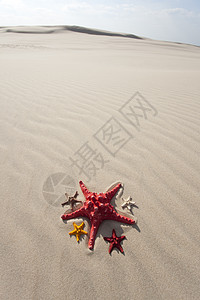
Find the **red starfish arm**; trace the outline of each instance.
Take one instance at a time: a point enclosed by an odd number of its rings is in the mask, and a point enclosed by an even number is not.
[[[135,220],[133,220],[127,217],[123,216],[119,214],[115,211],[113,211],[112,214],[110,214],[108,218],[111,220],[117,221],[120,222],[127,224],[135,224]]]
[[[109,255],[111,253],[114,248],[114,244],[112,242],[109,247]]]
[[[110,244],[113,240],[112,236],[111,238],[107,237],[104,237],[104,240],[110,242]]]
[[[111,200],[120,188],[121,186],[120,182],[119,184],[116,185],[112,190],[108,191],[105,193],[106,197],[110,203]]]
[[[118,237],[116,235],[115,229],[113,229],[112,232],[112,237],[114,238]]]
[[[87,216],[85,210],[84,206],[83,208],[82,206],[81,208],[75,211],[68,214],[65,214],[61,215],[61,217],[63,220],[67,220],[79,217]]]
[[[94,248],[95,238],[99,227],[99,223],[95,223],[95,226],[93,222],[91,228],[90,232],[90,236],[88,244],[89,249],[92,250]]]
[[[79,184],[83,193],[85,197],[86,199],[87,197],[90,193],[90,192],[86,187],[82,181],[80,181]]]
[[[116,246],[123,254],[124,251],[121,245],[119,244],[117,244]]]
[[[120,236],[122,237],[118,237],[119,242],[120,242],[126,238],[125,236]]]

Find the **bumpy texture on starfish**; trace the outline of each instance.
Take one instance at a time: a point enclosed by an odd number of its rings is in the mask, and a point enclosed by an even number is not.
[[[74,221],[73,226],[74,224],[74,230],[70,232],[69,231],[69,235],[76,235],[77,242],[79,242],[80,236],[84,234],[87,234],[87,232],[83,230],[84,224],[84,222],[81,223],[81,225],[77,225]]]
[[[125,202],[120,206],[124,209],[125,208],[127,208],[131,211],[132,206],[135,205],[135,202],[132,201],[132,197],[130,195],[126,200],[122,198],[122,200]]]
[[[113,189],[108,191],[105,193],[101,193],[99,194],[90,192],[86,187],[82,181],[79,182],[82,191],[86,199],[82,207],[75,211],[67,214],[64,214],[60,217],[64,220],[68,220],[73,218],[82,217],[86,217],[90,220],[91,224],[90,238],[89,239],[88,246],[91,251],[94,248],[95,238],[100,224],[105,220],[112,220],[128,224],[134,224],[135,221],[127,217],[121,215],[116,212],[113,207],[110,203],[111,200],[120,188],[121,184],[116,185]]]
[[[104,237],[104,240],[109,242],[110,244],[109,251],[109,255],[115,247],[117,248],[123,253],[124,251],[121,245],[120,246],[121,241],[125,239],[127,237],[123,236],[117,237],[115,230],[113,229],[112,233],[112,237]]]

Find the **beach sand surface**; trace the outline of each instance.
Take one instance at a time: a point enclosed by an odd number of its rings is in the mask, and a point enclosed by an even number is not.
[[[0,298],[8,300],[23,299],[78,299],[158,299],[191,300],[200,298],[200,158],[200,48],[196,46],[123,36],[113,36],[103,32],[90,32],[65,26],[39,27],[0,27],[0,144],[1,162],[0,166],[1,222],[1,265]],[[61,203],[65,201],[65,191],[71,195],[78,191],[78,199],[85,201],[79,185],[79,180],[83,181],[90,190],[98,193],[106,191],[113,183],[122,182],[123,187],[111,202],[117,211],[137,220],[137,227],[107,220],[101,224],[95,242],[94,251],[87,248],[88,237],[83,235],[78,244],[74,235],[70,237],[68,233],[73,230],[73,222],[80,224],[84,221],[86,231],[90,232],[90,225],[87,219],[80,218],[64,222],[59,218],[70,206],[62,207]],[[125,234],[126,238],[122,243],[124,254],[115,249],[110,256],[108,252],[109,244],[102,238],[110,236],[114,227],[118,236]],[[138,206],[133,208],[133,215],[126,209],[122,209],[121,205],[130,195]]]

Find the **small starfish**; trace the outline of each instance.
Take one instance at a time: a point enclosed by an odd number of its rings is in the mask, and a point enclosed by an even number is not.
[[[69,196],[66,192],[65,194],[68,200],[60,205],[62,205],[62,206],[66,205],[70,205],[71,206],[71,210],[74,211],[74,207],[76,203],[82,203],[82,201],[76,200],[77,196],[78,196],[78,192],[76,190],[76,194],[75,192],[74,196]]]
[[[70,213],[64,214],[60,217],[64,220],[67,220],[79,217],[85,217],[89,219],[91,224],[90,236],[88,244],[89,249],[91,250],[94,248],[95,238],[99,227],[101,223],[105,220],[112,220],[120,222],[127,224],[135,224],[134,220],[119,214],[115,211],[113,206],[110,203],[112,199],[117,192],[121,188],[121,184],[117,184],[114,188],[104,193],[98,193],[100,194],[90,192],[86,187],[82,181],[79,182],[82,191],[86,199],[86,200],[83,204],[83,206],[75,211]]]
[[[109,242],[110,244],[109,251],[109,255],[115,247],[119,249],[121,253],[124,253],[124,251],[121,245],[120,246],[121,241],[125,239],[127,237],[123,236],[117,237],[115,230],[114,228],[112,232],[112,237],[104,237],[104,240]]]
[[[84,234],[88,235],[87,234],[87,232],[83,230],[84,224],[84,222],[81,223],[81,225],[77,225],[74,221],[73,224],[74,226],[74,230],[70,232],[69,231],[69,235],[76,235],[77,242],[79,242],[80,236]]]
[[[135,205],[136,202],[134,202],[133,203],[132,198],[130,195],[126,200],[122,198],[122,199],[124,202],[121,206],[123,209],[126,208],[130,210],[131,213],[132,211],[132,206]]]

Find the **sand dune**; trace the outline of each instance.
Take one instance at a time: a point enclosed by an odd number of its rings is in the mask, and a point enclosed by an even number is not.
[[[138,39],[143,39],[140,37],[132,34],[118,33],[102,30],[94,29],[78,26],[73,26],[68,25],[64,26],[53,26],[55,27],[49,26],[34,26],[30,27],[24,26],[18,27],[20,26],[14,27],[1,27],[4,28],[5,32],[21,33],[34,34],[44,34],[61,32],[68,31],[76,32],[94,35],[113,36],[124,37]]]
[[[1,27],[0,32],[0,103],[1,137],[0,141],[1,163],[1,278],[0,285],[1,299],[171,299],[199,299],[200,289],[199,271],[200,267],[199,201],[200,147],[200,90],[199,86],[200,68],[200,48],[189,45],[134,38],[125,38],[121,35],[72,26],[40,26],[34,27]],[[112,201],[116,210],[138,220],[137,227],[106,220],[99,229],[93,252],[87,249],[88,238],[84,235],[78,244],[74,236],[70,238],[68,234],[73,228],[73,220],[62,222],[59,216],[66,210],[60,205],[65,199],[64,192],[73,193],[78,189],[79,199],[85,200],[77,182],[82,179],[91,191],[105,192],[113,182],[122,182],[125,186]],[[108,245],[102,237],[111,235],[113,227],[119,235],[125,235],[127,239],[122,244],[125,255],[115,250],[109,256]],[[134,215],[122,209],[122,197],[127,199],[130,194],[138,207],[133,208]],[[91,230],[88,221],[84,219],[86,232]],[[79,225],[83,218],[74,220]]]

